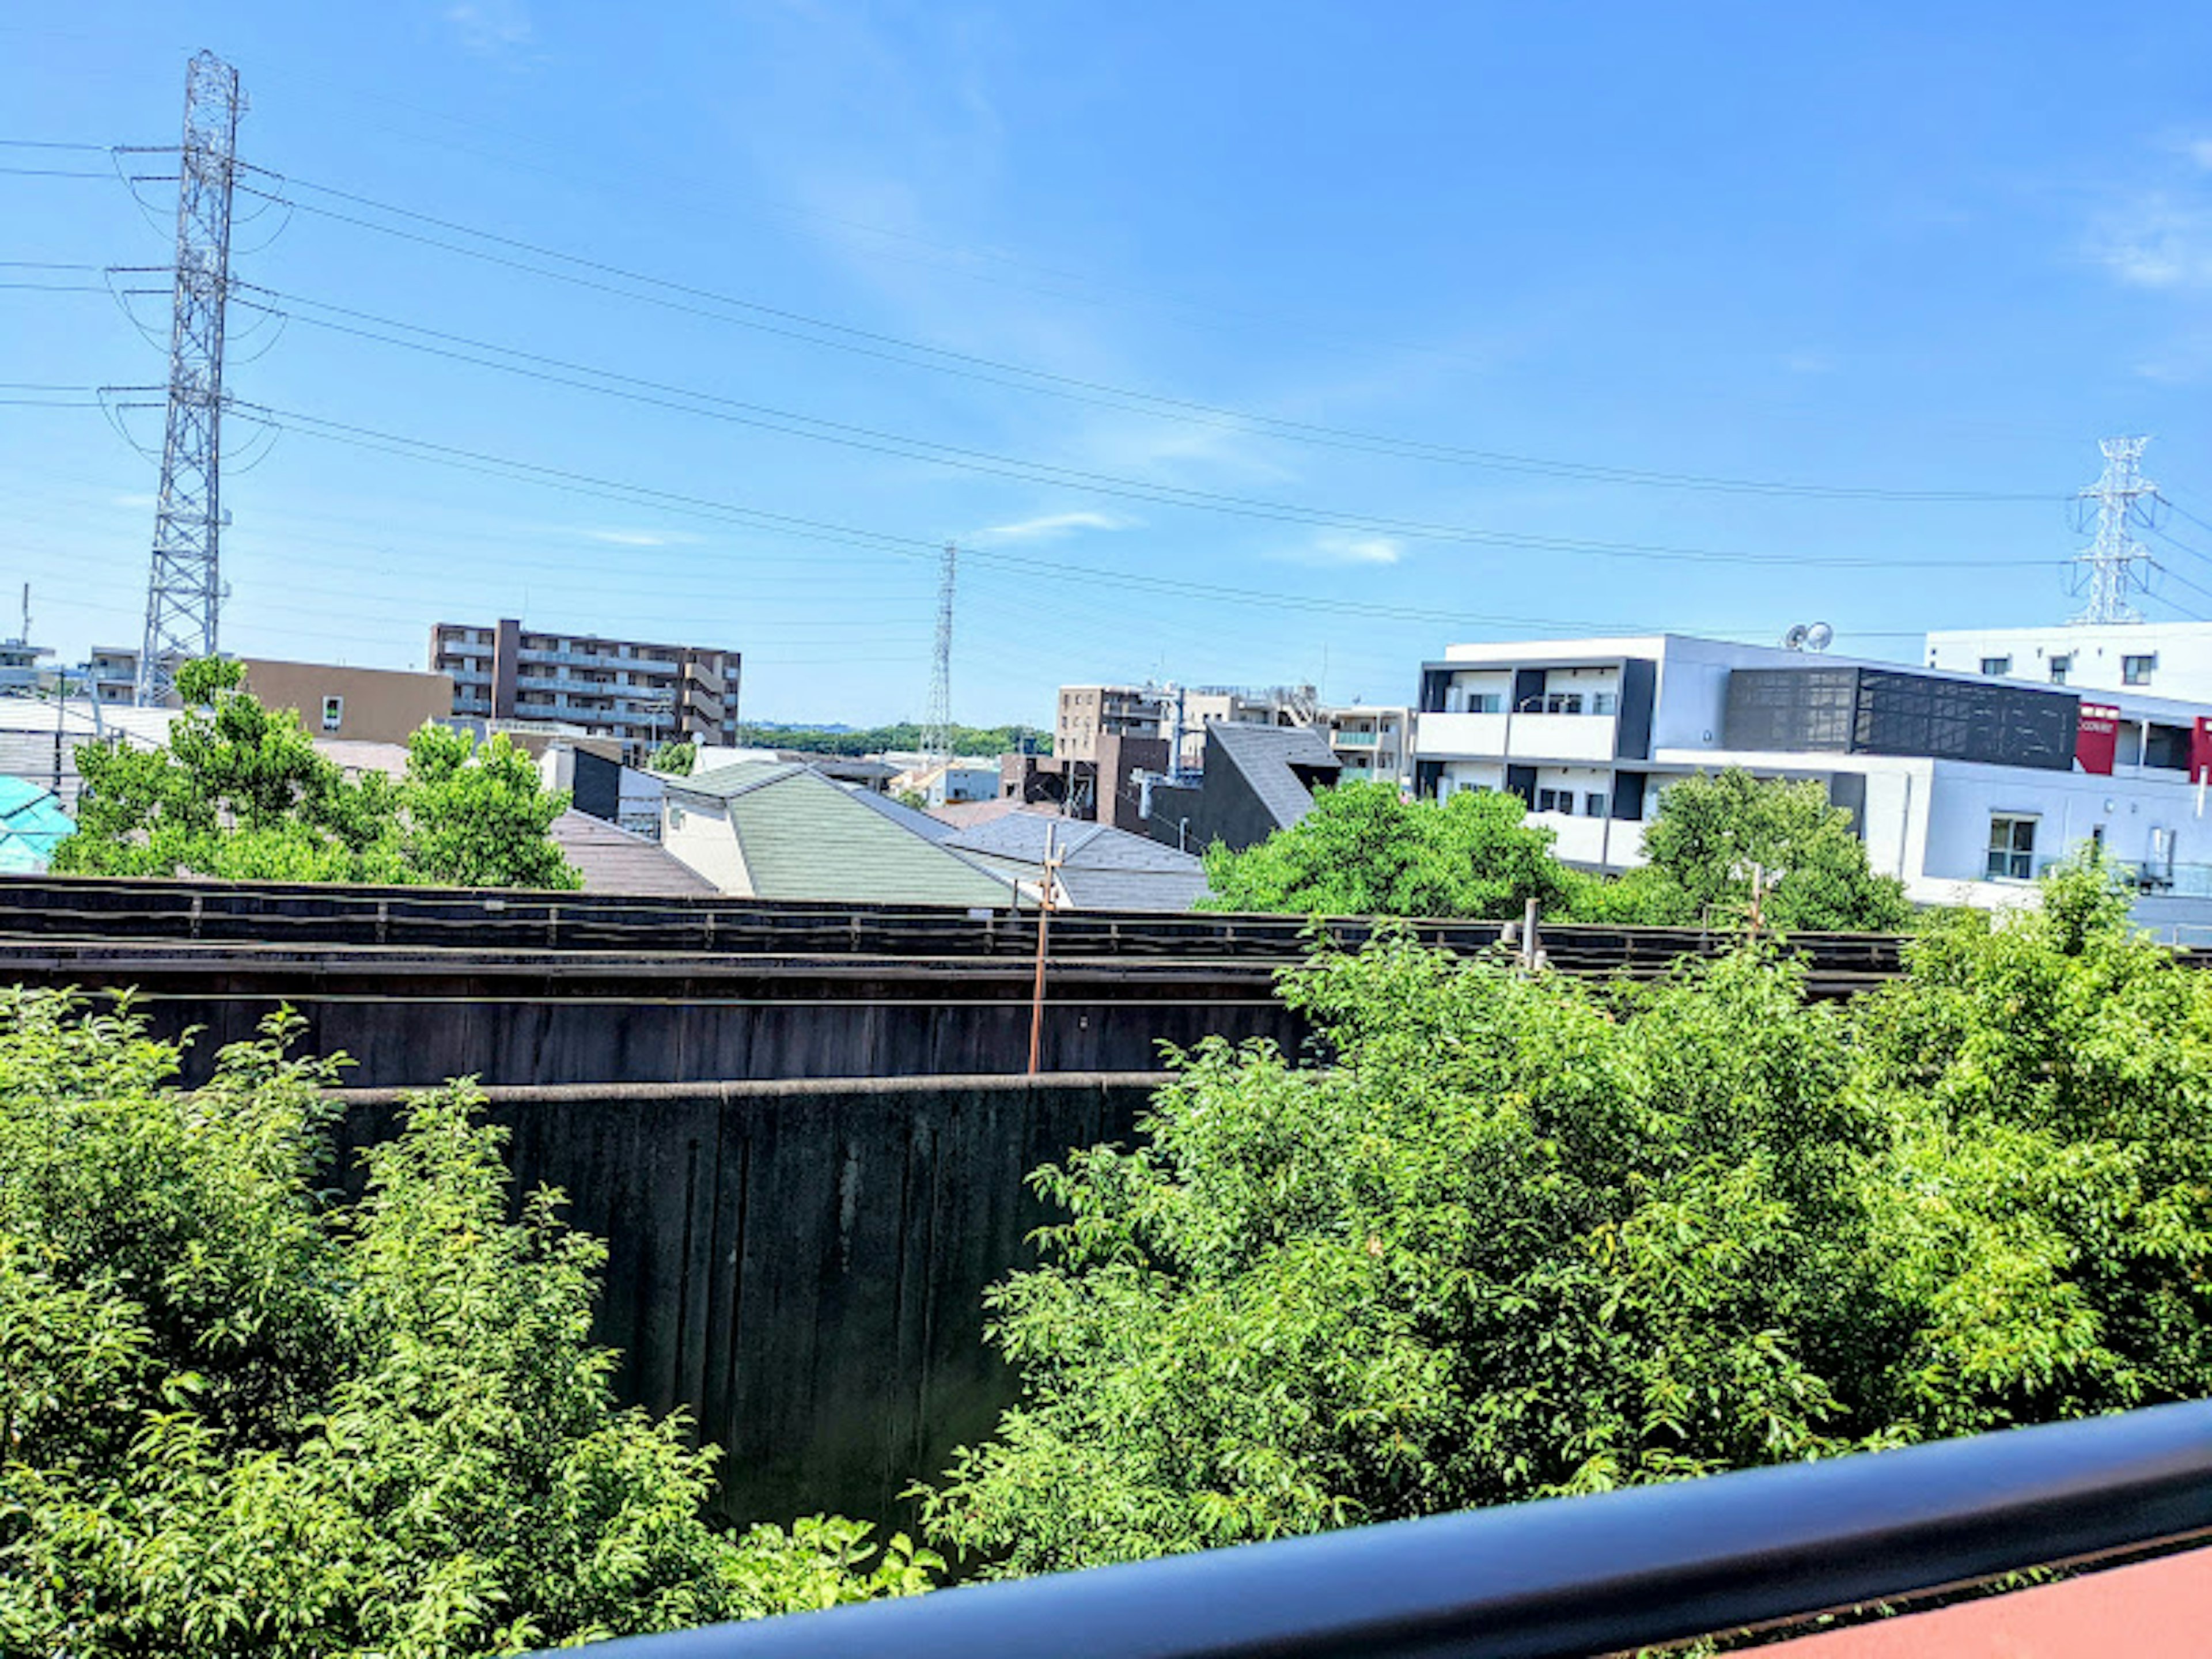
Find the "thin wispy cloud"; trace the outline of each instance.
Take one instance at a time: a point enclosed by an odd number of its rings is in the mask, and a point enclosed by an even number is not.
[[[1134,520],[1093,511],[1075,511],[1042,516],[988,528],[978,533],[976,540],[999,542],[1029,542],[1060,539],[1081,532],[1109,532],[1130,527]]]
[[[580,532],[586,539],[617,546],[645,549],[697,543],[698,538],[677,532],[645,531],[623,528],[586,528]]]
[[[2212,287],[2212,209],[2158,192],[2148,194],[2107,215],[2094,232],[2090,248],[2091,257],[2120,281],[2130,286],[2160,289]]]
[[[1291,562],[1312,565],[1346,567],[1376,567],[1399,564],[1406,555],[1404,544],[1394,537],[1333,534],[1320,535],[1302,547],[1290,550],[1282,556]]]
[[[482,57],[507,57],[532,44],[535,27],[524,0],[460,0],[448,9],[444,15],[465,49]]]

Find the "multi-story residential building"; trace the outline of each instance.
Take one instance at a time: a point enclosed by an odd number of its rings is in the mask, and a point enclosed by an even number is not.
[[[1643,830],[1671,778],[1736,765],[1760,775],[1816,779],[1854,817],[1875,870],[1899,876],[1917,900],[2001,902],[2051,862],[2089,842],[2136,868],[2148,890],[2212,898],[2212,823],[2197,814],[2195,781],[2212,777],[2212,707],[2124,690],[2083,695],[2075,689],[1678,636],[1456,646],[1424,668],[1413,744],[1416,791],[1439,799],[1459,789],[1505,788],[1521,796],[1567,860],[1615,871],[1641,861]]]
[[[88,683],[93,700],[109,706],[135,703],[137,694],[137,665],[142,648],[138,647],[93,646],[83,668],[83,678]]]
[[[42,671],[39,665],[40,659],[54,655],[50,647],[34,646],[20,638],[0,641],[0,692],[17,694],[38,691],[50,671]]]
[[[307,732],[318,737],[344,740],[403,744],[421,726],[448,719],[453,696],[453,681],[443,673],[356,667],[251,658],[246,659],[245,687],[269,708],[296,709]]]
[[[1339,781],[1384,781],[1407,787],[1412,780],[1412,710],[1403,707],[1382,708],[1356,705],[1323,709],[1316,723],[1324,731],[1331,749],[1342,766]]]
[[[1179,727],[1182,750],[1173,763],[1181,770],[1195,771],[1202,765],[1206,727],[1219,723],[1290,726],[1311,723],[1318,714],[1312,686],[1252,689],[1220,686],[1183,687],[1148,684],[1144,687],[1098,685],[1060,687],[1054,747],[1054,757],[1079,762],[1098,759],[1097,741],[1102,735],[1172,740]]]
[[[1935,631],[1928,634],[1925,661],[1930,668],[2098,691],[2136,691],[2212,705],[2212,623],[2159,623],[2053,625],[2041,628]]]
[[[665,741],[688,739],[718,747],[735,747],[738,726],[740,653],[663,643],[526,630],[517,619],[501,619],[495,627],[440,623],[431,632],[430,667],[453,678],[453,716],[486,722],[548,722],[619,740],[633,763]]]

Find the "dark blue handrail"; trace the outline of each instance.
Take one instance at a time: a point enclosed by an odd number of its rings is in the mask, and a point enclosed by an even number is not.
[[[618,1659],[1231,1659],[1410,1658],[1524,1659],[1613,1652],[1938,1589],[2212,1530],[2212,1401],[1818,1462],[1774,1468],[1589,1497],[1525,1504],[611,1644],[591,1651]]]

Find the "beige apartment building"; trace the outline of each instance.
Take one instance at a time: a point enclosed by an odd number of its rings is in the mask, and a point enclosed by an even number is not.
[[[627,758],[640,759],[660,743],[686,738],[711,746],[736,746],[741,658],[738,651],[527,630],[518,619],[502,619],[493,626],[440,623],[431,631],[430,666],[452,678],[451,715],[488,723],[523,722],[563,727],[620,741]]]
[[[309,733],[314,737],[403,744],[420,727],[449,717],[453,694],[453,681],[444,673],[349,667],[254,658],[245,659],[245,687],[268,707],[295,709]]]

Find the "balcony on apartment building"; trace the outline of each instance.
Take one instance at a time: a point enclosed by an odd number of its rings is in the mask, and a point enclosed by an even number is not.
[[[1529,761],[1602,762],[1614,758],[1617,750],[1619,723],[1617,696],[1609,693],[1565,692],[1525,699],[1517,709],[1474,712],[1422,711],[1416,717],[1414,748],[1425,758],[1510,758]]]

